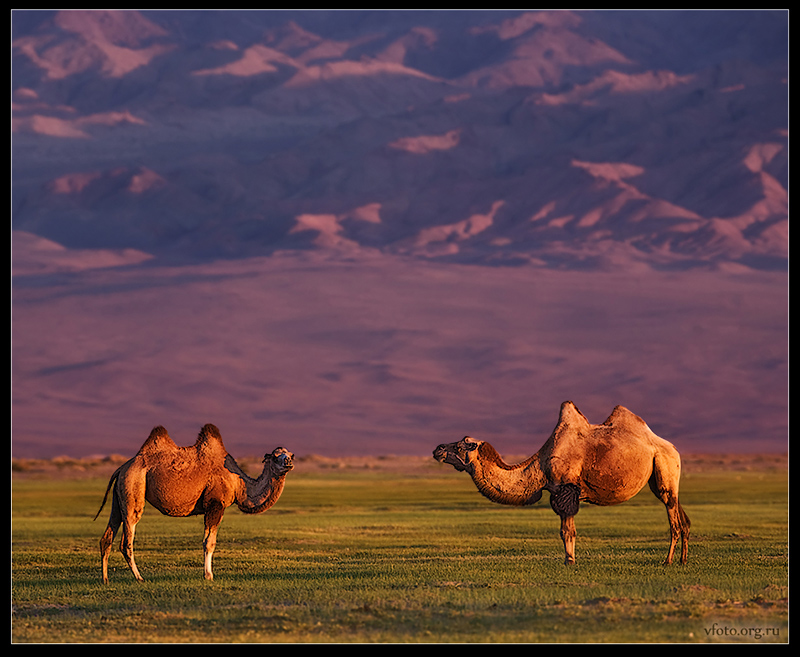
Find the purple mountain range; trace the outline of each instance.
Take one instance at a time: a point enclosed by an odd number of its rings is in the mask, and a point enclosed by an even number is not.
[[[425,454],[437,443],[476,433],[506,452],[531,453],[548,437],[562,401],[572,399],[593,422],[602,422],[616,404],[626,405],[684,451],[774,451],[786,448],[788,201],[788,12],[775,11],[13,11],[12,16],[12,450],[15,456],[134,452],[155,424],[164,424],[179,444],[188,444],[206,421],[218,425],[232,452],[264,452],[280,443],[301,453]]]

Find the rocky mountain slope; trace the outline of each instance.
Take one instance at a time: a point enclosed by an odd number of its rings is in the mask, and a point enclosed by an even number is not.
[[[286,250],[319,249],[346,253],[395,254],[462,262],[593,269],[637,265],[659,268],[785,268],[788,248],[788,169],[787,14],[779,11],[731,12],[363,12],[13,11],[13,150],[12,227],[24,234],[16,242],[19,262],[41,262],[49,241],[71,249],[111,250],[116,259],[157,257],[173,261],[267,255]]]

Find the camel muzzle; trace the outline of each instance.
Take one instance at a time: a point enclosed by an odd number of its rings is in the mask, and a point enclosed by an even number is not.
[[[265,455],[264,462],[270,459],[274,459],[275,463],[287,471],[293,469],[293,454],[286,451],[282,451],[282,447],[272,453]]]
[[[452,445],[443,444],[436,448],[433,453],[434,458],[439,462],[449,464],[459,471],[465,471],[467,468],[467,463],[460,457],[458,453],[452,450]]]

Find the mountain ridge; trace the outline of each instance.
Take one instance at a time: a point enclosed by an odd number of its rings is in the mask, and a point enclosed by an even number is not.
[[[779,12],[332,12],[216,12],[101,11],[15,12],[13,16],[13,227],[76,249],[131,248],[162,258],[250,257],[291,249],[362,249],[480,263],[586,268],[649,262],[655,268],[719,267],[786,268],[788,253],[788,95],[780,39],[785,17]],[[382,208],[371,222],[341,222],[297,230],[301,217],[343,215],[367,206]],[[451,229],[497,208],[491,225],[480,231]],[[689,55],[659,51],[669,35],[687,47]],[[596,177],[591,171],[610,166],[629,172],[619,179]],[[438,233],[441,248],[408,249]],[[714,34],[708,46],[692,41],[691,36]],[[70,176],[86,183],[59,188]]]

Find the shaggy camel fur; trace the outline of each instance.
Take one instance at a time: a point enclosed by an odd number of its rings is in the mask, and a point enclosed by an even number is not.
[[[134,561],[133,547],[135,528],[142,516],[146,501],[167,516],[178,517],[204,514],[204,577],[209,580],[213,579],[212,562],[218,528],[226,508],[234,504],[245,513],[258,514],[272,507],[282,493],[286,474],[293,468],[293,455],[284,448],[278,448],[264,456],[262,473],[256,480],[247,476],[225,449],[218,429],[211,423],[202,428],[194,445],[189,447],[178,447],[162,426],[155,427],[136,455],[115,471],[110,480],[97,518],[102,510],[113,485],[112,506],[108,525],[100,541],[103,583],[108,583],[108,561],[113,541],[121,525],[123,530],[120,549],[136,579],[143,580]]]
[[[574,519],[581,501],[600,506],[615,505],[631,499],[648,483],[655,496],[665,504],[670,528],[670,542],[665,564],[671,563],[678,538],[682,544],[680,563],[687,563],[690,521],[678,500],[681,465],[680,456],[672,444],[654,434],[643,420],[622,406],[617,406],[603,425],[592,425],[571,401],[562,404],[558,423],[550,437],[536,454],[516,465],[506,465],[491,445],[468,436],[457,442],[438,446],[433,453],[435,459],[470,474],[479,491],[490,500],[503,504],[521,506],[537,503],[545,489],[549,492],[551,508],[561,517],[561,536],[564,544],[566,565],[574,563],[576,533]]]

